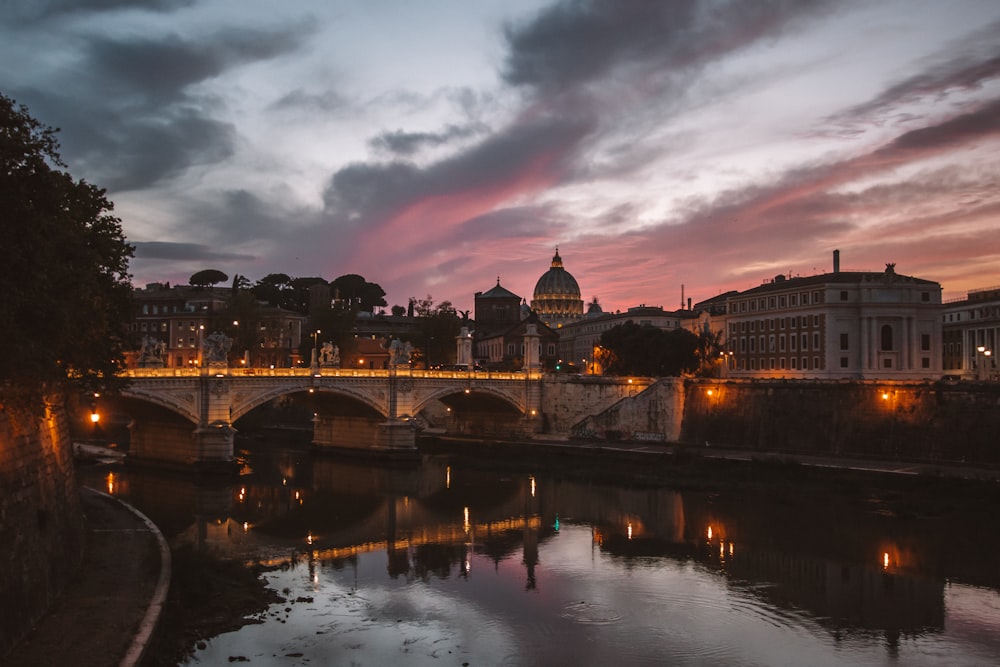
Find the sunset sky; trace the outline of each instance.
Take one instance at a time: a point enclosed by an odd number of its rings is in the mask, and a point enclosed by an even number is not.
[[[777,274],[807,275],[830,270],[832,250],[840,249],[842,269],[877,270],[894,261],[898,273],[939,281],[947,299],[1000,282],[1000,1],[957,0],[726,2],[703,1],[365,0],[6,0],[0,13],[0,91],[26,106],[38,120],[61,129],[62,154],[73,175],[106,188],[135,251],[133,283],[185,282],[193,272],[210,267],[256,280],[271,272],[326,278],[357,272],[386,288],[389,306],[427,295],[470,309],[474,292],[501,283],[529,300],[556,247],[588,300],[596,295],[606,311],[642,304],[679,308],[681,288],[696,301],[730,290],[754,287]]]

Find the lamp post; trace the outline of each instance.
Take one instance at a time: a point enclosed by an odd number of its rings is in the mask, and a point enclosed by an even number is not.
[[[989,365],[990,365],[992,355],[992,351],[984,347],[986,346],[977,346],[977,352],[982,356],[982,360],[977,360],[977,380],[985,380],[989,379],[990,373]]]
[[[314,371],[318,369],[319,365],[318,358],[318,336],[321,332],[321,329],[317,329],[311,334],[314,343],[311,356],[311,362],[310,366]]]
[[[200,324],[197,329],[197,359],[196,364],[200,370],[204,367],[203,342],[203,332],[205,328],[204,324]]]

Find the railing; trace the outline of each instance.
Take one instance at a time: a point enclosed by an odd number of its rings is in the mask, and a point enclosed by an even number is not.
[[[537,370],[505,372],[486,371],[420,370],[406,368],[388,369],[378,369],[322,368],[318,369],[302,368],[250,368],[207,367],[203,368],[145,368],[127,369],[125,376],[131,378],[163,378],[213,376],[230,377],[317,377],[330,378],[334,377],[375,378],[413,378],[471,380],[536,380],[542,378],[542,372]]]

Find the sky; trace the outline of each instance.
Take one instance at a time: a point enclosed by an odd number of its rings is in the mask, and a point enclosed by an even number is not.
[[[1000,283],[1000,3],[995,0],[782,0],[586,0],[557,2],[533,0],[3,0],[0,15],[0,91],[60,132],[61,153],[72,174],[106,189],[136,254],[130,266],[135,286],[164,281],[186,284],[191,274],[208,267],[255,281],[271,273],[327,279],[355,272],[386,289],[389,306],[428,296],[471,309],[474,294],[500,283],[529,301],[556,248],[587,302],[596,296],[606,312],[643,304],[679,308],[682,294],[696,301],[757,286],[779,274],[807,276],[832,270],[832,250],[840,249],[842,270],[881,270],[891,261],[899,273],[941,282],[945,300]]]

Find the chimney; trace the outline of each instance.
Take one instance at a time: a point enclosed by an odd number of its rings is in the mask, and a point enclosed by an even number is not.
[[[692,299],[689,297],[687,300],[687,310],[689,310],[689,312],[692,308]]]
[[[840,273],[840,253],[839,249],[833,250],[833,273]]]
[[[685,301],[684,296],[684,284],[682,284],[681,287],[681,297],[680,306],[682,310],[684,309],[684,305]]]

